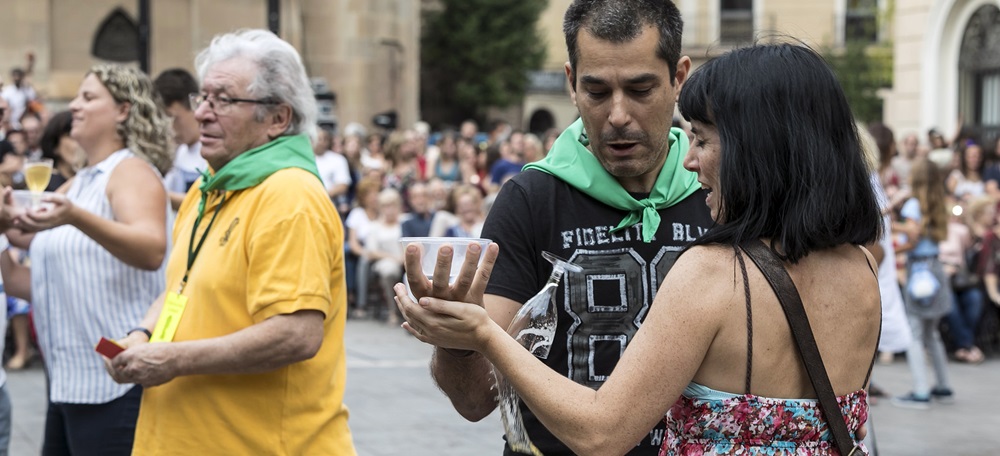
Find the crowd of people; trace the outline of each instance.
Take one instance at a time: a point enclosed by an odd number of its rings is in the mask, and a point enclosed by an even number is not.
[[[962,363],[979,364],[985,359],[984,348],[991,352],[997,349],[997,320],[1000,297],[998,286],[1000,243],[997,239],[1000,223],[997,217],[1000,198],[1000,161],[986,159],[1000,151],[1000,138],[992,144],[982,144],[961,128],[951,141],[930,129],[925,142],[915,133],[906,134],[899,142],[892,129],[879,122],[868,126],[877,165],[876,187],[881,194],[888,235],[880,250],[886,253],[881,260],[881,271],[884,328],[880,346],[882,362],[891,363],[895,354],[904,352],[913,377],[913,391],[893,397],[893,404],[914,408],[928,408],[934,400],[951,401],[955,393],[950,384],[947,365],[950,358]],[[934,372],[934,384],[928,380],[925,362],[929,355]],[[875,387],[872,392],[877,396],[888,394]]]
[[[23,368],[39,350],[49,379],[43,454],[355,454],[343,398],[346,366],[343,336],[347,318],[369,318],[402,325],[418,339],[435,345],[430,372],[460,415],[478,421],[498,407],[494,380],[500,375],[516,387],[530,447],[508,438],[504,454],[775,454],[861,452],[870,395],[881,396],[871,365],[905,352],[913,377],[913,390],[892,398],[897,405],[922,408],[953,398],[947,362],[979,363],[998,343],[983,327],[1000,307],[1000,172],[1000,141],[986,145],[962,131],[949,141],[932,129],[924,146],[914,133],[898,139],[887,125],[857,126],[836,77],[818,54],[800,44],[758,44],[726,53],[695,70],[681,51],[683,22],[674,3],[663,0],[575,0],[566,12],[567,78],[580,118],[564,130],[531,135],[497,119],[483,129],[473,120],[434,131],[424,121],[399,131],[370,130],[358,123],[318,125],[315,99],[298,51],[268,31],[248,30],[218,35],[195,59],[196,75],[177,67],[151,77],[132,67],[107,64],[91,67],[66,111],[49,112],[31,86],[33,54],[0,91],[1,268],[11,344],[6,369]],[[545,285],[552,267],[542,252],[553,253],[584,268],[566,275],[556,295],[558,322],[550,354],[538,361],[505,333],[520,307]],[[426,236],[493,240],[487,249],[471,242],[458,281],[438,283],[450,274],[423,275],[417,248],[400,240]],[[26,187],[26,161],[51,159],[49,186],[26,208],[13,194]],[[10,402],[0,369],[0,454],[4,454],[10,434]],[[804,336],[784,302],[799,297],[809,321]],[[93,353],[101,337],[113,339],[120,353]],[[925,352],[930,354],[935,376],[928,381]],[[452,249],[443,248],[439,264],[451,262]],[[789,279],[782,288],[771,277],[779,271]]]
[[[398,314],[393,303],[392,285],[401,280],[403,272],[402,237],[431,237],[480,238],[484,221],[501,186],[524,167],[545,157],[546,150],[544,140],[553,141],[555,133],[551,132],[543,137],[513,129],[508,122],[498,120],[490,123],[487,133],[481,133],[475,120],[465,120],[459,128],[433,132],[425,122],[419,122],[411,128],[397,131],[368,133],[359,123],[349,123],[335,133],[321,129],[314,149],[321,177],[348,230],[347,258],[349,299],[352,318],[374,318],[398,325]]]

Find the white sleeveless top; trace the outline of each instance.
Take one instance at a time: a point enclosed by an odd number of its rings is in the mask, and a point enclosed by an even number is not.
[[[164,262],[157,271],[145,271],[125,264],[74,226],[64,225],[37,233],[30,246],[32,293],[35,323],[39,342],[49,374],[51,401],[57,403],[90,404],[107,403],[125,394],[134,385],[120,385],[114,382],[105,370],[102,358],[93,348],[102,336],[117,339],[124,337],[127,331],[141,321],[150,305],[165,288]],[[113,170],[122,160],[134,156],[129,149],[121,149],[96,165],[80,170],[66,195],[75,206],[107,219],[114,218],[106,193],[106,187]],[[168,203],[167,234],[171,223]]]

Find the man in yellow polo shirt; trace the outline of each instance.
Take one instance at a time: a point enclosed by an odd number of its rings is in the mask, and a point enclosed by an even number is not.
[[[343,258],[343,229],[319,179],[307,133],[314,130],[318,110],[299,56],[294,48],[268,31],[251,30],[218,36],[195,60],[203,91],[190,97],[201,132],[202,154],[212,169],[188,192],[177,214],[167,272],[168,288],[138,327],[119,343],[127,349],[108,362],[108,371],[118,382],[143,384],[146,388],[141,404],[134,447],[134,455],[251,454],[298,455],[355,455],[344,406],[345,356],[343,341],[346,304]]]

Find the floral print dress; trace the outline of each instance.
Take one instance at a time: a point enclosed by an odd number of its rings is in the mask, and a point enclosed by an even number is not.
[[[777,399],[745,394],[728,399],[701,399],[682,396],[666,415],[667,434],[660,451],[660,456],[742,455],[795,456],[839,454],[817,400]],[[867,392],[860,390],[837,399],[852,439],[868,417]]]
[[[749,293],[745,299],[748,315],[748,346],[745,394],[739,395],[721,392],[693,383],[665,415],[666,435],[660,450],[659,456],[759,455],[785,456],[839,455],[838,450],[817,399],[776,399],[751,394],[752,348],[752,331],[749,325],[752,313]],[[836,398],[852,439],[856,439],[857,430],[868,420],[868,396],[864,389]],[[745,281],[747,276],[741,252],[736,251]],[[852,456],[867,455],[868,451],[862,444]],[[871,372],[870,366],[864,384],[867,385]]]

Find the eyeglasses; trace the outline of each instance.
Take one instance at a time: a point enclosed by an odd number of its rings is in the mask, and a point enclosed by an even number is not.
[[[253,99],[235,98],[222,95],[212,95],[193,93],[189,95],[190,108],[195,111],[202,103],[207,101],[211,110],[218,115],[223,115],[229,112],[234,104],[239,103],[246,103],[266,105],[270,105],[279,104],[275,101],[267,99]]]

